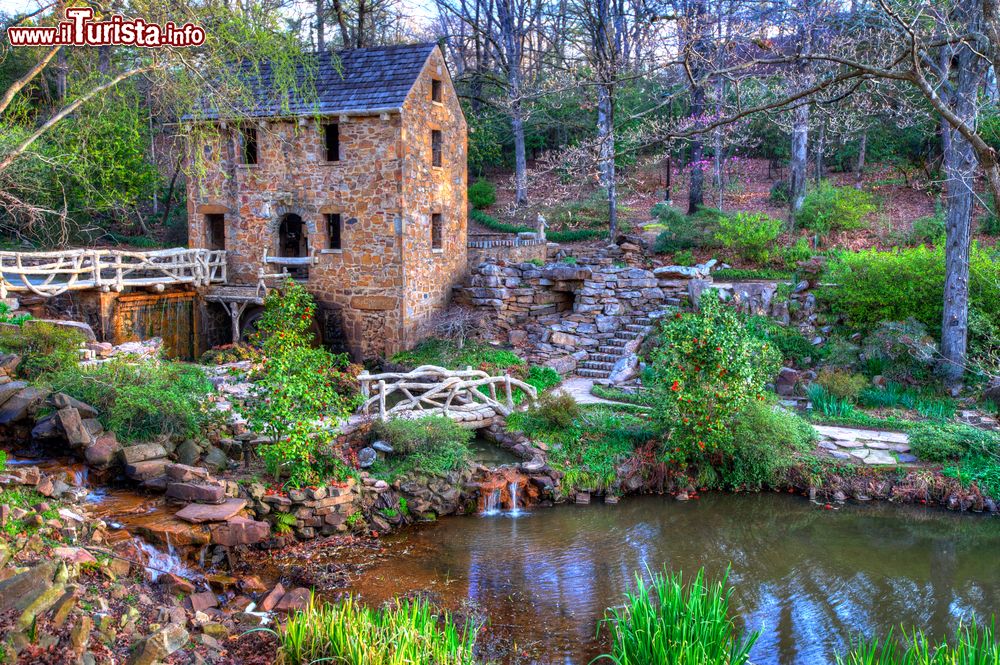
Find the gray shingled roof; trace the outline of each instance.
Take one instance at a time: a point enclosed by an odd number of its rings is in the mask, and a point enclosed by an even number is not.
[[[430,52],[438,46],[433,43],[352,49],[338,52],[335,59],[329,52],[311,54],[317,64],[314,81],[315,96],[308,94],[290,99],[286,109],[282,109],[279,96],[275,93],[270,66],[266,63],[260,64],[259,73],[246,66],[246,81],[254,93],[256,104],[254,108],[238,114],[247,117],[270,117],[291,115],[334,114],[349,112],[366,112],[400,108],[422,69]],[[218,110],[206,110],[200,118],[218,118]],[[304,83],[306,78],[299,66],[299,88],[310,89]]]

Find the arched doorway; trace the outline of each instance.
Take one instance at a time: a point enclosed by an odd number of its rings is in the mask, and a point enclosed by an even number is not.
[[[282,216],[278,229],[278,256],[288,258],[303,258],[309,255],[307,228],[301,217],[293,213],[289,213]],[[297,279],[307,279],[307,268],[303,266],[288,266],[289,272]]]
[[[278,234],[278,255],[284,257],[304,257],[308,255],[308,242],[305,224],[299,215],[290,213],[283,216],[279,225]]]

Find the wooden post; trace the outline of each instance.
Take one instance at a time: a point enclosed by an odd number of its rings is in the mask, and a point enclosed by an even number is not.
[[[384,421],[386,420],[385,385],[384,379],[380,379],[378,383],[379,397],[379,415],[381,420]]]
[[[359,378],[361,386],[361,392],[364,399],[366,400],[370,397],[369,378],[368,380],[369,375],[368,371],[364,370],[359,374]]]
[[[512,390],[510,376],[505,374],[505,389],[506,401],[508,409],[513,410],[514,406],[512,395]]]

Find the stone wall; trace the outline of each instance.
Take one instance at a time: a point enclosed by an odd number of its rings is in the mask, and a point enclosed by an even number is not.
[[[337,328],[343,331],[345,346],[357,360],[393,353],[414,343],[426,318],[446,305],[451,288],[466,271],[466,124],[439,49],[434,49],[401,112],[328,117],[319,122],[314,118],[256,120],[259,162],[252,165],[238,163],[238,128],[231,122],[199,125],[198,136],[205,135],[204,166],[190,169],[203,175],[188,179],[189,245],[206,248],[209,243],[206,214],[225,214],[225,239],[231,284],[256,284],[260,267],[273,274],[281,266],[261,264],[264,254],[279,255],[279,226],[287,214],[302,218],[309,253],[317,259],[308,269],[306,284],[323,309],[338,310]],[[338,122],[340,135],[340,161],[325,161],[323,123]],[[443,131],[443,168],[431,167],[430,127]],[[342,215],[341,249],[329,249],[326,215]],[[431,214],[443,215],[442,248],[431,249]],[[431,78],[444,81],[442,103],[430,101]]]
[[[508,263],[545,262],[547,257],[548,243],[544,240],[536,238],[522,238],[512,237],[508,234],[476,234],[469,237],[468,246],[468,264],[471,269],[486,261],[491,260]]]

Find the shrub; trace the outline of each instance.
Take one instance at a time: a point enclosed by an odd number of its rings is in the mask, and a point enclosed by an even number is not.
[[[815,412],[826,418],[846,419],[855,417],[858,413],[851,402],[837,397],[831,394],[821,385],[817,383],[812,383],[807,388],[807,395]]]
[[[825,391],[836,398],[855,404],[862,390],[869,384],[864,376],[839,369],[823,368],[819,372],[816,378],[816,383],[823,387]]]
[[[718,228],[721,214],[713,209],[703,208],[693,215],[685,216],[679,212],[662,204],[654,205],[654,211],[659,211],[658,218],[665,228],[658,236],[654,244],[654,252],[659,253],[672,253],[699,247],[707,247],[712,246],[715,232]]]
[[[871,365],[877,366],[879,373],[891,380],[904,383],[919,383],[929,381],[932,377],[939,355],[937,345],[920,322],[911,319],[901,322],[884,322],[862,341],[862,357]]]
[[[772,203],[779,204],[788,204],[791,200],[791,187],[789,182],[785,180],[778,180],[770,187],[769,199]]]
[[[807,364],[805,360],[815,358],[821,353],[796,327],[779,325],[771,318],[764,316],[753,316],[746,320],[747,330],[757,338],[774,346],[780,353],[783,358],[790,361],[799,366]]]
[[[962,424],[946,423],[919,423],[912,428],[909,434],[911,450],[921,460],[931,462],[945,462],[959,459],[968,455],[996,455],[1000,450],[1000,437],[997,433]]]
[[[716,469],[723,485],[729,488],[761,489],[779,483],[783,472],[794,463],[794,452],[808,452],[816,438],[815,430],[807,422],[797,415],[766,402],[755,402],[745,410],[735,424],[733,434],[734,441],[732,456]]]
[[[474,209],[481,210],[492,206],[496,201],[496,189],[494,185],[485,179],[478,179],[472,185],[468,187],[468,200]]]
[[[995,619],[988,625],[978,625],[975,620],[970,624],[960,624],[955,637],[937,644],[932,643],[921,630],[914,630],[911,635],[903,634],[903,643],[896,639],[891,630],[884,639],[875,638],[860,641],[845,655],[837,654],[836,665],[909,665],[984,664],[1000,662],[1000,640],[996,634]]]
[[[712,273],[713,277],[718,281],[772,280],[788,280],[793,278],[793,273],[784,270],[764,269],[749,269],[723,268]]]
[[[462,627],[455,623],[450,614],[433,610],[426,600],[396,600],[394,604],[376,609],[366,608],[350,597],[340,603],[317,605],[313,599],[307,609],[295,612],[284,625],[273,631],[277,638],[277,662],[281,665],[296,665],[326,661],[349,665],[368,665],[398,663],[433,663],[437,665],[475,665],[473,649],[477,634],[475,626],[468,620]]]
[[[942,319],[945,268],[944,247],[920,247],[888,251],[869,250],[841,253],[829,261],[826,280],[836,286],[821,289],[819,294],[832,310],[844,316],[848,324],[860,330],[870,330],[883,321],[902,321],[911,317],[918,320],[938,338]],[[991,250],[974,243],[970,252],[970,274],[969,289],[970,307],[980,311],[996,324],[1000,324],[1000,264]]]
[[[472,431],[443,416],[428,416],[418,419],[397,419],[376,423],[373,429],[373,436],[384,439],[393,447],[394,453],[386,460],[380,460],[373,469],[376,474],[391,480],[414,471],[433,475],[444,475],[460,468],[468,461],[470,455],[468,446],[473,437]]]
[[[524,381],[537,389],[540,396],[545,391],[561,383],[562,378],[556,370],[550,367],[533,365],[530,368],[527,376]]]
[[[85,338],[81,332],[72,328],[42,321],[32,321],[20,327],[13,325],[0,325],[0,352],[18,354],[22,358],[17,370],[18,375],[26,380],[31,381],[38,379],[45,374],[57,372],[76,365],[80,358],[79,349]]]
[[[611,652],[598,659],[607,659],[619,665],[743,665],[748,662],[750,651],[759,636],[759,631],[742,635],[728,614],[732,588],[728,586],[728,571],[718,582],[710,583],[705,578],[704,569],[700,569],[692,581],[685,583],[681,574],[651,573],[648,585],[637,573],[635,592],[626,592],[623,606],[608,609],[608,617],[600,623],[611,633]]]
[[[669,439],[665,458],[679,461],[706,456],[728,449],[732,441],[729,431],[736,418],[756,399],[763,399],[765,384],[773,378],[780,366],[780,354],[773,345],[754,336],[733,308],[720,302],[713,289],[703,294],[698,313],[678,313],[663,323],[651,355],[655,389],[660,407],[654,410],[654,418]]]
[[[750,213],[740,212],[733,215],[720,217],[718,230],[714,236],[724,247],[733,249],[744,259],[759,262],[768,262],[772,250],[784,224],[780,219],[774,219],[763,213]]]
[[[507,224],[502,222],[479,210],[472,209],[469,214],[469,219],[491,230],[503,233],[535,232],[535,229],[520,225]]]
[[[269,439],[258,449],[268,469],[277,478],[287,474],[289,484],[300,486],[325,481],[329,475],[341,481],[348,473],[346,462],[332,446],[336,428],[328,425],[348,416],[361,402],[354,379],[360,368],[351,365],[346,355],[336,355],[322,348],[312,346],[311,326],[316,306],[312,297],[302,286],[289,279],[281,290],[272,290],[265,300],[263,314],[257,327],[263,359],[250,376],[254,382],[252,395],[246,406],[246,415],[252,429]]]
[[[203,353],[199,361],[203,365],[219,365],[245,361],[251,361],[258,362],[261,358],[261,354],[256,348],[249,344],[241,343],[227,344],[212,348]]]
[[[946,229],[945,214],[939,199],[935,204],[935,214],[919,218],[913,221],[911,231],[909,235],[909,242],[916,244],[923,243],[936,244],[940,244],[945,235]]]
[[[696,264],[696,260],[693,254],[690,250],[682,250],[674,254],[672,261],[675,265],[687,267],[693,266]]]
[[[454,341],[432,338],[422,342],[411,350],[398,353],[392,357],[392,362],[412,368],[424,365],[435,365],[455,370],[471,367],[485,371],[492,374],[516,366],[521,366],[526,363],[512,351],[477,340],[468,340],[460,348]]]
[[[685,218],[682,212],[672,207],[665,203],[657,203],[651,208],[650,212],[651,216],[655,218],[661,223],[667,226],[679,226],[684,223]]]
[[[837,187],[824,180],[818,187],[807,193],[800,209],[796,216],[796,222],[801,226],[823,236],[833,230],[845,230],[862,228],[866,216],[874,212],[876,207],[870,194],[850,186]]]
[[[204,399],[212,390],[212,385],[199,368],[181,363],[150,360],[135,362],[117,359],[89,367],[69,365],[49,377],[48,381],[53,390],[65,393],[98,409],[103,424],[125,443],[151,440],[162,435],[179,438],[196,436],[208,418],[208,413],[203,407]]]
[[[802,263],[807,261],[813,257],[814,252],[808,241],[805,237],[799,237],[793,245],[782,250],[782,258],[787,268],[793,270],[797,268]]]
[[[543,395],[538,404],[531,412],[531,417],[540,419],[548,429],[560,430],[568,428],[580,414],[580,407],[574,398],[567,393],[561,393],[556,394],[550,393]]]

